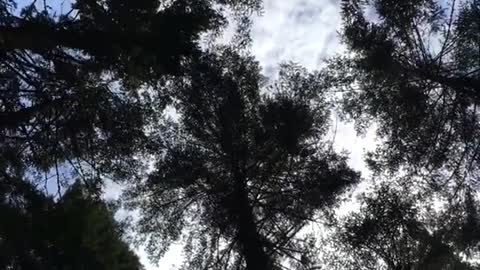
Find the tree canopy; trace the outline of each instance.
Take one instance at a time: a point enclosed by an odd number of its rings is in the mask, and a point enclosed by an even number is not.
[[[346,0],[341,2],[342,27],[341,36],[348,53],[329,60],[327,68],[323,70],[323,84],[339,97],[337,107],[346,119],[354,119],[358,132],[363,133],[374,124],[380,141],[376,150],[368,154],[367,163],[377,176],[390,178],[386,185],[379,185],[374,193],[362,198],[362,208],[338,225],[336,237],[340,239],[335,245],[339,254],[349,254],[344,262],[354,269],[471,269],[479,266],[471,265],[464,258],[477,259],[478,253],[478,139],[479,115],[477,111],[480,69],[480,7],[478,1],[436,1],[430,0],[400,1],[378,0],[366,1]],[[442,202],[441,206],[434,207],[434,201]]]
[[[162,86],[169,77],[182,74],[188,59],[200,56],[200,35],[210,31],[218,31],[226,22],[221,6],[227,6],[245,13],[261,8],[257,1],[234,0],[230,1],[169,1],[151,0],[129,1],[97,1],[83,0],[75,1],[69,11],[59,14],[44,2],[43,10],[35,1],[20,9],[13,0],[0,0],[0,83],[2,90],[0,94],[0,147],[2,170],[7,174],[27,170],[49,175],[58,175],[68,171],[98,180],[101,174],[113,174],[116,181],[137,171],[139,163],[134,157],[144,153],[148,143],[146,131],[171,100]]]
[[[337,269],[420,270],[471,270],[480,268],[480,198],[479,189],[480,114],[476,111],[480,98],[480,2],[476,0],[340,0],[342,23],[340,35],[347,51],[328,60],[322,70],[310,71],[294,63],[280,63],[278,77],[267,78],[249,48],[253,12],[262,11],[262,0],[75,0],[66,10],[50,7],[48,1],[27,3],[13,0],[0,0],[0,269],[103,269],[138,270],[144,268],[129,245],[144,245],[152,262],[158,262],[174,243],[183,244],[182,269],[292,270]],[[372,174],[361,175],[350,167],[349,154],[336,149],[336,128],[331,123],[333,113],[343,120],[354,121],[359,134],[376,129],[377,150],[367,153],[365,161]],[[125,187],[117,202],[104,200],[108,179]],[[215,43],[231,21],[236,35],[227,46]],[[131,222],[117,221],[114,214],[121,208]]]
[[[91,198],[86,189],[77,182],[65,193],[61,200],[55,202],[52,198],[47,197],[36,190],[34,186],[23,181],[18,183],[17,188],[13,190],[1,189],[2,197],[0,208],[0,213],[2,220],[0,227],[0,268],[5,269],[17,269],[22,270],[33,269],[37,270],[50,269],[105,269],[138,270],[143,269],[138,258],[122,239],[122,227],[114,220],[113,210],[103,202]]]
[[[468,199],[459,201],[440,210],[436,209],[428,202],[433,198],[429,197],[420,198],[418,190],[411,187],[403,188],[391,183],[383,183],[370,194],[364,194],[361,199],[361,210],[339,221],[335,235],[331,240],[341,253],[346,254],[343,258],[338,259],[343,266],[337,269],[476,269],[474,265],[467,262],[478,257],[480,239],[478,207],[471,205],[472,201]]]
[[[475,185],[478,165],[478,135],[479,122],[477,109],[480,69],[479,31],[480,27],[478,19],[480,10],[478,1],[449,1],[445,4],[431,0],[393,1],[385,0],[365,1],[347,0],[342,2],[343,29],[341,35],[349,50],[348,55],[331,60],[330,69],[326,71],[326,85],[342,93],[342,109],[346,115],[356,120],[359,129],[363,129],[374,120],[378,127],[377,133],[383,141],[382,146],[372,156],[372,165],[394,171],[400,168],[411,168],[415,174],[427,174],[433,185],[444,186],[451,180]],[[366,9],[372,10],[373,18],[365,16]]]
[[[137,225],[141,233],[147,234],[148,248],[152,256],[161,256],[172,241],[178,240],[186,228],[187,236],[185,269],[275,269],[281,266],[282,259],[301,261],[302,255],[308,253],[308,246],[305,239],[297,237],[298,232],[311,220],[316,218],[319,210],[331,204],[336,194],[358,181],[358,174],[348,167],[344,156],[335,154],[323,137],[327,129],[329,111],[324,99],[318,96],[316,77],[294,66],[283,66],[279,81],[273,84],[265,94],[260,92],[263,80],[259,73],[259,66],[250,56],[241,56],[230,49],[224,48],[205,56],[198,63],[192,63],[191,75],[177,84],[180,119],[176,121],[164,121],[159,136],[165,150],[159,158],[154,171],[147,180],[130,194],[133,206],[140,208],[142,217]]]

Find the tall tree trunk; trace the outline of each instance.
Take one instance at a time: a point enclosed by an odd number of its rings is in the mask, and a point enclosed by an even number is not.
[[[247,270],[267,270],[272,269],[270,260],[264,249],[264,244],[261,239],[256,227],[254,215],[248,198],[248,194],[245,188],[246,184],[242,176],[241,178],[236,178],[235,185],[236,201],[235,212],[237,223],[238,235],[238,240],[242,248],[242,251],[246,261]]]

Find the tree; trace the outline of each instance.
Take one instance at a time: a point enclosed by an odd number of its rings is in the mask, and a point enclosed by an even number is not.
[[[85,189],[77,181],[65,194],[61,200],[56,202],[42,194],[33,186],[25,181],[18,181],[16,188],[12,190],[4,189],[5,185],[2,186],[1,195],[0,213],[2,220],[0,227],[0,268],[5,269],[32,269],[36,270],[47,269],[72,269],[109,269],[136,270],[143,269],[137,257],[122,239],[122,228],[114,219],[112,210],[103,202],[90,198]]]
[[[478,20],[480,10],[478,1],[450,1],[447,5],[431,0],[411,0],[406,1],[378,0],[367,1],[345,0],[342,4],[343,30],[342,37],[349,50],[348,55],[332,60],[329,69],[325,71],[325,83],[342,94],[343,109],[346,115],[356,120],[358,129],[365,129],[372,120],[377,123],[379,137],[383,140],[381,147],[371,156],[372,166],[393,171],[401,167],[417,175],[427,175],[432,184],[438,187],[448,186],[453,178],[457,184],[465,182],[475,187],[479,156],[479,116],[477,109],[480,80],[480,24]],[[373,16],[367,17],[364,12],[371,9]]]
[[[45,178],[55,177],[59,183],[62,174],[71,171],[85,179],[94,179],[97,183],[101,175],[114,174],[114,179],[119,180],[139,170],[138,157],[148,149],[147,129],[170,101],[169,95],[162,86],[170,76],[181,74],[184,62],[201,54],[199,46],[199,36],[208,31],[218,31],[226,22],[219,7],[227,5],[238,10],[259,9],[259,2],[238,0],[226,1],[168,1],[150,0],[130,1],[110,0],[106,1],[77,0],[70,11],[59,15],[47,5],[41,11],[35,1],[19,12],[13,0],[0,0],[0,148],[2,168],[2,177],[15,171],[27,170],[33,173],[46,174]]]
[[[238,9],[259,9],[261,4],[257,1],[234,0],[228,1],[205,0],[195,1],[186,0],[178,1],[144,0],[132,2],[113,0],[106,1],[86,0],[75,1],[70,11],[64,14],[57,15],[46,6],[39,12],[34,2],[23,9],[20,17],[8,12],[15,3],[11,0],[2,0],[3,20],[0,30],[2,48],[8,52],[21,50],[25,50],[45,56],[49,52],[57,56],[56,60],[73,64],[84,64],[98,71],[102,70],[115,72],[119,76],[139,77],[144,80],[153,81],[160,75],[178,73],[182,59],[200,51],[197,42],[201,33],[210,30],[216,30],[225,23],[225,19],[213,4],[228,5]],[[66,49],[75,50],[70,54]]]
[[[166,150],[160,153],[154,171],[146,180],[132,188],[127,197],[130,207],[140,207],[141,218],[136,226],[148,245],[148,250],[153,259],[158,259],[173,241],[179,240],[182,234],[186,233],[186,269],[280,269],[284,259],[307,264],[308,243],[297,234],[310,221],[315,220],[319,210],[333,202],[336,194],[357,181],[359,176],[347,166],[345,157],[334,153],[329,144],[321,138],[326,134],[329,111],[325,98],[312,98],[323,90],[318,88],[317,77],[293,65],[287,65],[283,67],[278,80],[265,95],[260,92],[265,80],[261,77],[258,64],[249,56],[240,56],[233,49],[222,48],[204,56],[199,62],[192,62],[190,75],[179,82],[175,86],[179,94],[177,98],[180,118],[178,122],[166,120],[159,131],[159,140]]]
[[[330,240],[334,242],[337,264],[342,265],[338,269],[467,269],[476,269],[471,259],[475,259],[475,253],[470,253],[468,246],[476,246],[480,245],[479,231],[480,219],[472,219],[472,215],[478,217],[478,210],[468,211],[468,202],[463,202],[454,206],[450,205],[445,209],[441,209],[439,215],[430,204],[432,197],[426,198],[418,198],[418,195],[405,195],[417,192],[414,188],[400,189],[391,183],[384,183],[372,193],[363,195],[361,199],[361,209],[349,215],[337,225],[337,230]],[[476,233],[468,233],[469,228],[475,228]],[[472,220],[475,225],[470,224]]]
[[[431,0],[394,1],[386,0],[359,1],[347,0],[342,2],[343,29],[342,38],[349,51],[346,55],[332,59],[328,68],[323,71],[325,85],[339,94],[345,116],[356,121],[357,128],[361,132],[374,122],[381,142],[377,150],[369,155],[367,159],[369,165],[378,175],[387,174],[391,177],[401,175],[403,189],[381,187],[373,196],[364,200],[365,206],[343,224],[339,245],[346,246],[347,253],[353,256],[353,268],[376,269],[382,267],[389,269],[472,269],[460,257],[474,257],[469,250],[478,245],[478,216],[472,199],[477,195],[478,177],[478,145],[479,117],[477,110],[480,69],[480,30],[478,1],[450,1],[445,4]],[[423,203],[428,205],[434,196],[444,196],[443,214],[435,216],[433,210],[427,211],[431,216],[429,221],[419,205]],[[419,194],[412,198],[409,193]],[[378,265],[379,260],[383,262],[383,266]]]

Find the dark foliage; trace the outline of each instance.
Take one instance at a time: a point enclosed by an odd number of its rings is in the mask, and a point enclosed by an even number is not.
[[[121,201],[132,210],[139,210],[139,218],[132,228],[155,262],[178,240],[184,245],[183,269],[387,269],[392,270],[475,269],[480,253],[479,171],[480,159],[480,119],[476,104],[480,102],[480,2],[475,0],[341,0],[343,24],[341,36],[349,52],[331,60],[324,71],[312,74],[293,64],[282,64],[278,80],[271,82],[262,76],[259,64],[242,50],[249,41],[250,14],[261,9],[261,0],[76,0],[69,10],[59,14],[45,2],[18,7],[15,0],[0,0],[0,269],[26,269],[142,269],[138,259],[122,239],[125,227],[112,217],[117,208],[100,200],[100,185],[106,176],[129,185]],[[332,141],[328,141],[330,111],[337,108],[345,118],[355,120],[360,133],[375,124],[381,145],[366,158],[376,180],[388,176],[359,197],[360,209],[345,216],[334,215],[340,194],[361,179],[347,164],[347,155],[334,153]],[[211,46],[201,50],[202,37],[218,35],[227,24],[226,9],[235,17],[239,39],[235,39],[235,48]],[[332,233],[328,239],[305,229],[327,218],[331,227],[323,226],[322,234]],[[53,197],[51,179],[56,180],[57,192]],[[331,106],[332,97],[338,98],[339,106]]]
[[[191,64],[190,75],[174,86],[179,89],[178,102],[180,121],[165,121],[159,139],[166,150],[161,154],[154,171],[149,178],[129,194],[130,203],[135,207],[140,207],[142,216],[137,228],[149,240],[148,248],[153,259],[158,259],[173,241],[179,240],[183,233],[187,239],[184,269],[277,269],[285,259],[297,263],[309,263],[303,255],[308,253],[308,241],[297,234],[311,220],[316,219],[319,209],[332,203],[335,195],[358,180],[358,175],[346,166],[345,157],[335,154],[327,143],[321,139],[326,133],[329,111],[324,99],[318,96],[318,78],[294,66],[283,66],[279,79],[265,94],[261,94],[264,79],[260,76],[258,64],[249,56],[242,57],[230,49],[223,48]]]
[[[371,155],[372,168],[396,170],[404,165],[416,174],[427,174],[431,183],[438,187],[445,186],[453,178],[457,182],[475,185],[479,158],[479,116],[477,110],[480,85],[480,22],[480,7],[478,1],[449,1],[445,4],[431,0],[411,0],[405,1],[383,0],[367,1],[347,0],[342,2],[343,29],[341,37],[350,50],[348,55],[332,60],[326,84],[342,93],[345,114],[355,119],[360,130],[366,128],[371,119],[377,122],[378,134],[384,142],[377,152]],[[371,10],[374,18],[365,16],[365,10]]]
[[[122,240],[122,230],[120,224],[114,221],[112,210],[108,208],[106,204],[90,197],[82,186],[77,183],[68,190],[60,201],[55,202],[37,191],[35,187],[24,181],[19,180],[9,186],[15,185],[15,189],[9,189],[3,183],[0,189],[1,193],[0,212],[2,219],[0,226],[0,269],[36,270],[95,269],[136,270],[143,269],[137,257]]]
[[[431,199],[419,198],[414,189],[400,189],[389,184],[383,184],[371,194],[364,195],[361,199],[362,206],[359,211],[349,216],[339,224],[337,233],[332,237],[337,253],[346,254],[345,258],[340,258],[341,269],[476,269],[471,260],[477,258],[480,246],[480,221],[477,209],[471,207],[470,202],[462,201],[455,205],[449,205],[447,209],[433,210],[431,203]]]
[[[82,0],[75,1],[70,11],[64,14],[57,15],[46,7],[42,10],[38,10],[34,2],[23,9],[19,16],[7,11],[9,6],[13,6],[15,2],[7,0],[2,0],[2,10],[5,10],[0,30],[2,48],[7,52],[25,50],[46,57],[47,55],[67,64],[85,65],[90,69],[97,71],[110,71],[121,77],[132,76],[143,81],[154,81],[164,74],[177,74],[181,68],[181,61],[199,52],[198,43],[199,35],[208,30],[216,30],[225,23],[225,19],[214,4],[227,5],[246,10],[259,8],[259,3],[255,1],[234,0],[230,1],[201,0],[193,1],[188,0],[176,1],[147,0],[133,1],[108,0],[110,1]]]
[[[349,50],[346,55],[332,59],[323,73],[324,84],[341,97],[341,108],[347,118],[355,119],[358,132],[363,132],[374,122],[381,143],[376,151],[367,156],[369,166],[379,175],[386,174],[403,188],[382,186],[371,195],[363,199],[363,208],[339,226],[339,246],[345,247],[353,269],[473,269],[464,259],[475,259],[478,255],[479,240],[478,236],[479,220],[476,198],[478,187],[479,116],[477,109],[480,85],[480,7],[478,1],[451,1],[415,0],[401,1],[379,0],[363,1],[347,0],[342,2],[343,29],[342,37]],[[432,202],[439,195],[444,203],[439,215],[431,208],[421,208]]]
[[[199,36],[207,31],[216,31],[226,23],[220,8],[226,5],[245,12],[261,8],[257,1],[232,0],[228,1],[170,1],[148,0],[133,1],[113,0],[106,1],[80,0],[73,4],[70,11],[61,14],[47,6],[41,6],[35,1],[19,11],[16,1],[0,0],[0,159],[2,174],[28,170],[60,179],[60,175],[71,173],[97,181],[101,175],[112,175],[117,181],[139,170],[139,162],[133,156],[139,156],[148,145],[145,132],[149,126],[163,110],[170,99],[162,86],[168,76],[181,74],[187,59],[200,56]]]

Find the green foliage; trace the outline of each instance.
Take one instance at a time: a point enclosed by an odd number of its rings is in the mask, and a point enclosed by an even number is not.
[[[114,220],[112,210],[108,208],[106,204],[90,197],[78,182],[67,191],[60,201],[56,202],[40,193],[31,185],[23,181],[17,181],[15,189],[9,191],[6,186],[2,186],[2,199],[0,209],[2,220],[0,227],[0,268],[5,269],[72,269],[112,269],[132,270],[143,269],[137,257],[122,239],[122,227]]]

